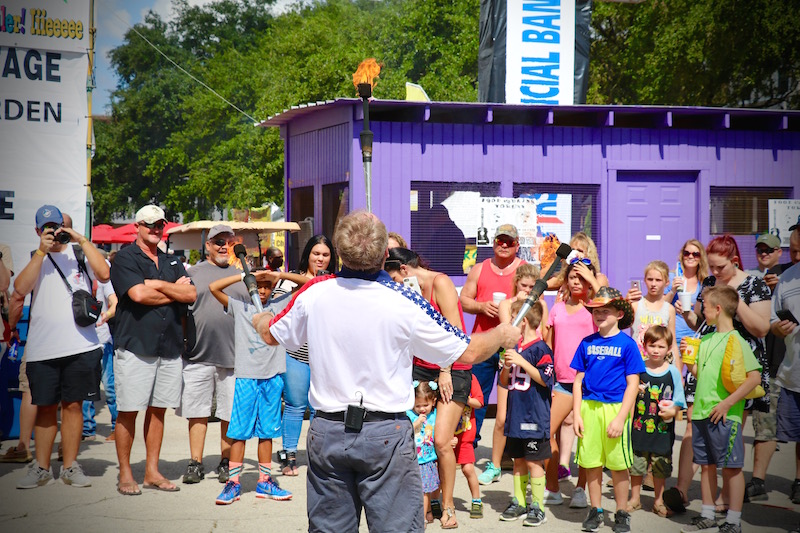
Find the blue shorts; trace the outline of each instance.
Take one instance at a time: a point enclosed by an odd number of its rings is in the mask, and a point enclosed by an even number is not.
[[[744,464],[744,448],[741,423],[731,420],[724,423],[721,421],[715,424],[708,419],[692,421],[693,432],[692,437],[692,446],[694,457],[693,463],[700,465],[715,465],[721,468],[742,468]]]
[[[790,442],[800,442],[800,393],[783,388],[782,387],[777,409],[777,439],[781,441]]]
[[[280,374],[267,379],[236,378],[231,418],[228,428],[227,437],[236,440],[245,441],[255,436],[261,439],[273,439],[281,436],[281,398],[283,387],[283,379]]]
[[[568,383],[556,382],[553,387],[553,392],[557,392],[571,396],[573,395],[573,383]]]

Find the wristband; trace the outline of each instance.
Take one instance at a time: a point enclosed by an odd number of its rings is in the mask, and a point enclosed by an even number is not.
[[[35,252],[35,255],[42,256],[40,257],[45,257],[46,255],[47,254],[41,251],[41,250],[37,248]]]
[[[79,246],[84,246],[82,245],[89,241],[88,240],[86,237],[82,237],[78,242]]]
[[[451,369],[449,368],[440,368],[440,373],[444,373],[449,374],[451,373]]]

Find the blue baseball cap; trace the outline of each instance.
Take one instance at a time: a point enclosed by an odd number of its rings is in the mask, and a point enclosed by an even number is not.
[[[59,226],[63,225],[63,215],[57,207],[50,205],[44,205],[37,210],[35,218],[37,229],[42,229],[47,223],[53,223]]]

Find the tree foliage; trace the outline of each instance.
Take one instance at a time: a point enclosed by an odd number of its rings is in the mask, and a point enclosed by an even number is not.
[[[93,165],[95,220],[106,221],[150,201],[164,205],[171,216],[181,212],[189,219],[207,217],[214,209],[255,207],[267,201],[283,202],[283,144],[276,129],[255,128],[252,123],[293,105],[355,95],[351,74],[363,58],[374,57],[384,66],[374,95],[384,99],[403,99],[406,81],[420,83],[434,101],[473,101],[477,100],[478,0],[318,0],[293,5],[287,12],[274,16],[269,9],[275,0],[220,0],[204,6],[191,6],[187,0],[172,0],[177,16],[168,24],[151,12],[135,29],[188,72],[218,92],[218,96],[174,66],[131,29],[122,44],[110,53],[119,81],[112,98],[110,119],[96,123],[97,156]],[[589,103],[739,106],[799,106],[800,32],[800,1],[734,0],[648,0],[642,4],[594,3]]]

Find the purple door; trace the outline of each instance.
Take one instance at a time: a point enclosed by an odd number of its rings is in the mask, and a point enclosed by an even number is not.
[[[663,260],[673,271],[676,265],[678,252],[685,241],[698,236],[697,215],[696,172],[642,171],[617,171],[615,177],[613,170],[609,182],[608,209],[608,255],[602,266],[611,284],[625,294],[630,286],[632,280],[639,280],[643,287],[644,268],[651,260]]]

